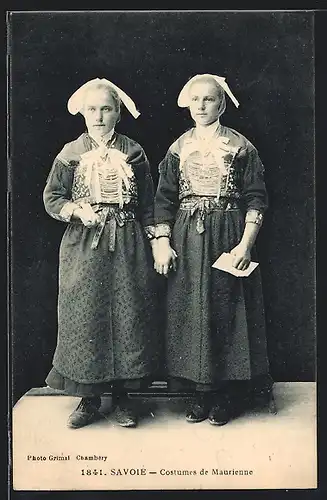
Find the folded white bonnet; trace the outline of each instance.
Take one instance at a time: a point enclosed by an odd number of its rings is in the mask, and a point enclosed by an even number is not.
[[[231,91],[226,81],[225,77],[223,77],[211,74],[198,74],[193,77],[185,84],[180,93],[178,97],[177,103],[179,107],[188,107],[190,103],[189,98],[189,93],[190,87],[194,82],[203,78],[213,78],[222,88],[228,95],[233,102],[236,107],[238,107],[239,103]]]
[[[125,106],[135,119],[140,115],[133,100],[121,89],[110,81],[104,78],[100,79],[96,78],[87,82],[74,92],[68,101],[67,106],[70,113],[74,115],[81,111],[84,102],[85,92],[89,89],[96,84],[103,84],[114,89]]]

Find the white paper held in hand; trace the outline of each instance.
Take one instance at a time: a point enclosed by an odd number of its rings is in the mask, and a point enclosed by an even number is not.
[[[233,256],[229,253],[222,253],[218,259],[213,263],[212,267],[229,273],[235,276],[240,277],[246,277],[250,275],[253,271],[259,264],[259,263],[251,261],[247,269],[245,270],[239,270],[232,266]]]

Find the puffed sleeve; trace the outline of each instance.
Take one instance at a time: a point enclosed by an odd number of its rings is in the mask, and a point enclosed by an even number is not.
[[[71,200],[71,193],[74,171],[74,167],[63,159],[56,157],[46,183],[43,193],[43,200],[46,212],[55,219],[64,222],[70,222],[74,209],[79,206]]]
[[[173,154],[169,149],[165,157],[159,165],[159,178],[157,190],[155,196],[155,209],[156,237],[164,236],[171,237],[171,230],[174,223],[177,211],[179,206],[178,186],[179,158],[177,154]]]
[[[154,186],[148,159],[143,149],[140,146],[139,149],[130,155],[127,160],[134,168],[134,172],[137,180],[138,188],[138,209],[140,216],[141,224],[142,224],[146,235],[149,240],[153,239],[155,237],[154,214]]]
[[[264,176],[264,167],[259,156],[258,152],[255,147],[252,146],[243,152],[245,162],[243,176],[243,198],[245,206],[246,215],[245,218],[245,222],[252,222],[261,225],[263,221],[264,214],[268,207],[268,198]]]

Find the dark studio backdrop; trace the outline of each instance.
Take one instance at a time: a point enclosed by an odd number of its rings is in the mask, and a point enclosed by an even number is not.
[[[64,144],[74,139],[84,131],[83,117],[69,115],[66,107],[68,98],[83,82],[96,77],[105,77],[117,84],[135,100],[141,116],[135,121],[125,109],[117,130],[137,140],[144,148],[151,163],[155,184],[158,178],[157,167],[169,145],[192,124],[187,110],[178,108],[176,102],[180,89],[189,78],[198,73],[212,73],[225,76],[240,105],[237,110],[227,96],[227,110],[220,121],[242,133],[256,145],[265,166],[270,205],[257,244],[260,259],[266,312],[268,344],[272,375],[276,381],[315,381],[314,184],[313,13],[297,12],[89,12],[16,12],[11,15],[9,24],[10,72],[10,122],[11,248],[11,278],[13,377],[14,401],[31,388],[45,385],[44,379],[50,369],[56,342],[56,317],[58,250],[65,225],[49,217],[43,208],[42,191],[53,160]],[[159,291],[164,299],[165,285],[158,276]]]

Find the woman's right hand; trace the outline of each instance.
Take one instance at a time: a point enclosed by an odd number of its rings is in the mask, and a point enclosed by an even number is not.
[[[98,224],[99,220],[99,219],[98,215],[94,212],[90,204],[84,204],[83,206],[75,209],[73,213],[74,216],[80,219],[84,226],[88,227],[92,227]]]
[[[167,276],[170,269],[176,270],[176,263],[177,255],[174,249],[170,246],[169,237],[162,237],[158,238],[152,248],[154,261],[154,267],[157,272],[162,275]]]

